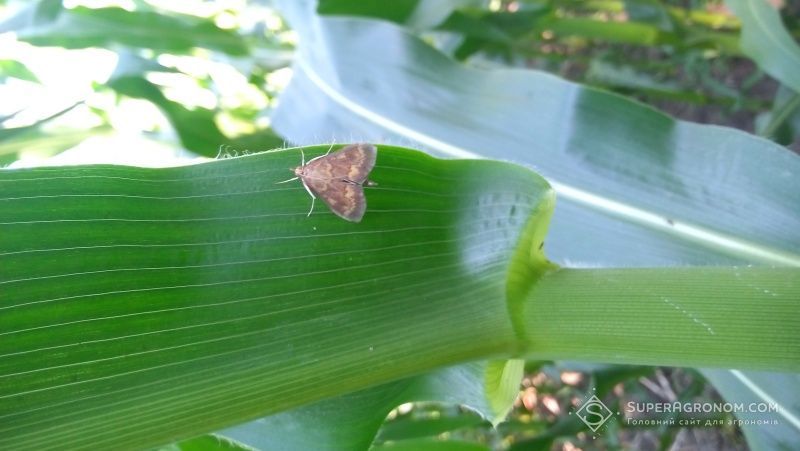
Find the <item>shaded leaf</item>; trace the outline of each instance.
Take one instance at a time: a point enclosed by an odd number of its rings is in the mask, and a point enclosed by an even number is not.
[[[254,448],[234,441],[226,437],[215,435],[205,435],[167,446],[157,448],[157,451],[249,451],[254,450]]]
[[[462,441],[451,440],[419,439],[414,439],[384,444],[371,448],[376,451],[488,451],[491,449],[486,445]]]
[[[486,368],[484,364],[469,364],[437,371],[338,397],[295,409],[232,428],[220,431],[221,435],[231,437],[261,449],[301,450],[318,449],[347,451],[368,448],[388,413],[398,405],[411,400],[425,400],[451,402],[467,402],[472,408],[481,410],[484,415],[491,416],[490,409],[483,395],[482,382]],[[385,440],[396,440],[400,438],[410,438],[407,434],[398,436],[390,433]],[[477,416],[465,417],[472,425],[483,421]]]
[[[775,373],[714,370],[702,370],[703,375],[713,382],[715,389],[729,402],[748,406],[752,403],[765,403],[765,405],[779,406],[779,410],[759,413],[747,412],[736,413],[737,418],[743,422],[741,426],[750,448],[756,450],[792,449],[800,437],[800,417],[796,408],[787,406],[798,406],[800,399],[800,393],[797,389],[800,385],[800,375],[789,373]]]
[[[475,6],[480,4],[480,0],[394,0],[390,2],[379,0],[321,0],[316,11],[323,15],[341,15],[371,17],[403,24],[415,29],[429,29],[440,23],[450,15],[453,10],[460,7]]]

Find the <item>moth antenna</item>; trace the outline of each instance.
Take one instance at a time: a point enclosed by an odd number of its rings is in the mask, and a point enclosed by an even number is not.
[[[326,157],[329,153],[330,153],[332,149],[335,144],[335,140],[334,142],[332,142],[329,148],[325,154]]]
[[[305,162],[304,153],[301,147],[301,166],[305,166]]]
[[[274,183],[276,184],[278,184],[287,183],[299,179],[299,177],[292,177],[294,178],[290,178],[290,179],[278,182]]]

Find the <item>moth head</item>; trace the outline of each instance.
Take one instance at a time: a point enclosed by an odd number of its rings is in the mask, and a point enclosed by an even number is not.
[[[304,175],[303,172],[303,166],[300,166],[296,167],[292,170],[295,175],[299,177]]]

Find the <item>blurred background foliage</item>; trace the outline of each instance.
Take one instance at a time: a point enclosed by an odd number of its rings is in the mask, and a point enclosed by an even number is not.
[[[101,1],[69,2],[42,0],[33,2],[4,2],[0,34],[0,117],[3,127],[0,136],[0,164],[45,158],[65,150],[123,146],[135,137],[140,148],[170,150],[180,157],[182,150],[211,158],[223,152],[261,151],[283,145],[283,139],[269,129],[269,114],[289,77],[294,35],[267,2],[222,1],[216,2]],[[739,48],[740,22],[721,1],[566,1],[471,1],[423,2],[427,9],[418,8],[416,0],[390,2],[327,0],[320,2],[319,13],[369,16],[402,24],[424,36],[433,46],[468,64],[481,67],[520,67],[544,70],[575,81],[636,98],[681,119],[731,126],[770,137],[798,150],[798,97],[763,72]],[[798,37],[798,3],[778,4],[790,35]],[[99,153],[110,159],[108,150]],[[114,140],[124,134],[126,141]]]
[[[297,38],[268,2],[132,0],[108,1],[0,1],[0,164],[18,167],[48,163],[105,162],[160,166],[174,164],[190,156],[215,157],[267,150],[285,145],[284,139],[270,128],[270,113],[291,76],[292,53]],[[760,68],[740,47],[741,22],[721,0],[517,0],[379,1],[321,0],[318,11],[322,14],[372,17],[394,22],[420,35],[433,46],[465,64],[480,67],[532,68],[631,97],[684,120],[729,126],[765,136],[796,151],[800,150],[800,95]],[[566,408],[595,388],[600,395],[614,392],[616,400],[720,400],[698,371],[686,369],[572,365],[552,362],[530,362],[512,418],[496,430],[468,409],[440,404],[403,405],[394,410],[376,438],[374,449],[423,449],[432,444],[452,443],[455,449],[616,448],[621,446],[651,449],[678,447],[744,449],[748,447],[738,428],[633,427],[612,423],[600,439],[594,439]],[[771,1],[792,39],[800,39],[800,2]],[[198,439],[173,446],[185,449],[215,449],[238,446],[213,440]]]

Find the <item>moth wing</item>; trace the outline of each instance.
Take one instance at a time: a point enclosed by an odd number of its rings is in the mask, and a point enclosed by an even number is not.
[[[335,214],[344,219],[353,222],[360,222],[366,210],[366,200],[363,189],[361,185],[335,180],[313,179],[306,179],[304,182],[311,192],[317,197],[323,200]]]
[[[374,145],[370,144],[363,143],[359,144],[351,144],[335,152],[312,161],[306,164],[305,169],[306,173],[315,178],[319,178],[343,180],[347,180],[358,184],[362,184],[366,182],[369,174],[374,167],[377,156],[377,151]]]

